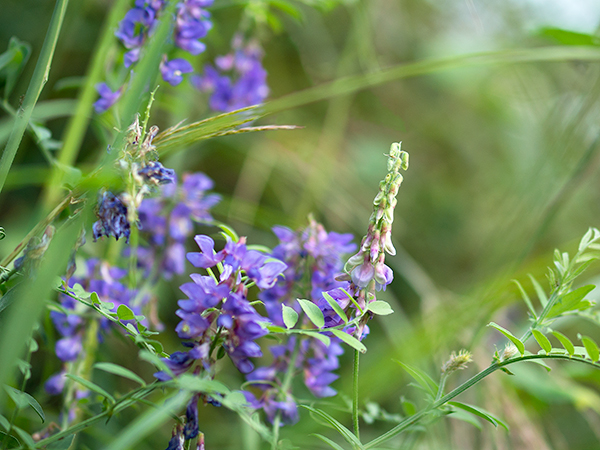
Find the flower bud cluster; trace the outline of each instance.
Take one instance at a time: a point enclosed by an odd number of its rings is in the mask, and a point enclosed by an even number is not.
[[[132,224],[136,224],[138,219],[138,210],[145,196],[154,190],[156,186],[175,182],[176,178],[174,170],[165,168],[157,159],[156,149],[151,142],[158,132],[158,127],[152,125],[145,137],[137,116],[134,123],[128,128],[124,146],[120,154],[117,164],[126,182],[126,189],[123,193],[116,195],[109,191],[105,191],[100,194],[97,211],[98,220],[93,225],[94,241],[103,236],[119,238],[124,236],[128,244]]]
[[[468,363],[472,361],[471,353],[465,349],[461,349],[457,354],[453,351],[450,356],[450,357],[442,366],[441,370],[443,374],[449,374],[458,370],[462,370],[467,367]]]
[[[388,172],[385,178],[380,182],[379,191],[373,202],[374,209],[369,221],[367,234],[362,239],[359,251],[348,260],[343,268],[346,274],[338,279],[351,281],[359,290],[364,290],[373,282],[376,290],[385,290],[386,286],[393,281],[393,272],[385,263],[385,253],[395,255],[396,251],[392,243],[391,236],[394,217],[394,209],[397,202],[396,197],[403,178],[400,169],[406,170],[408,166],[408,153],[401,150],[400,143],[393,143],[390,149],[387,166]]]

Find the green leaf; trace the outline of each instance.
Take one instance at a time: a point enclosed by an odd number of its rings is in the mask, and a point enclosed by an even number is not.
[[[571,311],[577,309],[577,305],[581,302],[588,293],[592,291],[596,287],[593,285],[586,285],[575,290],[561,297],[552,307],[548,313],[547,318],[551,318],[556,317],[566,312]]]
[[[567,351],[571,357],[575,353],[575,349],[573,343],[563,334],[557,331],[552,331],[552,333],[560,342]]]
[[[544,27],[539,32],[540,36],[549,38],[561,44],[571,46],[591,46],[598,45],[598,41],[596,37],[590,34],[571,31],[558,28]]]
[[[332,329],[331,331],[334,335],[347,344],[362,353],[365,353],[367,350],[365,346],[359,340],[352,336],[340,330]]]
[[[136,374],[130,370],[118,365],[108,362],[99,362],[95,364],[94,363],[93,367],[106,372],[126,378],[138,383],[143,386],[147,385],[146,384],[143,379]]]
[[[11,304],[13,303],[16,297],[16,293],[18,292],[17,288],[20,284],[19,282],[19,285],[16,285],[11,288],[1,297],[0,298],[0,313],[5,309]]]
[[[234,241],[232,242],[237,242],[239,241],[239,237],[235,231],[234,229],[223,223],[218,222],[220,223],[215,224],[224,232],[222,233],[224,237],[229,237]]]
[[[520,283],[516,280],[512,280],[517,286],[525,303],[527,306],[533,318],[537,319],[537,315],[532,303],[529,297],[525,291]]]
[[[4,90],[4,98],[7,99],[11,93],[17,81],[29,58],[31,51],[31,47],[28,43],[24,42],[13,36],[11,37],[7,51],[0,55],[0,77],[6,78],[6,82]]]
[[[330,337],[324,334],[322,334],[315,330],[312,331],[308,330],[302,330],[301,333],[307,336],[309,336],[316,339],[320,341],[327,347],[329,347],[331,343],[331,341]]]
[[[101,302],[99,297],[97,293],[96,292],[92,292],[90,296],[90,300],[92,301],[92,304],[96,305],[100,305]]]
[[[28,405],[35,411],[40,418],[42,422],[45,422],[45,415],[43,410],[41,406],[34,397],[27,393],[14,388],[10,386],[6,385],[5,388],[8,394],[19,407],[22,408]]]
[[[26,447],[32,450],[35,450],[35,442],[29,433],[22,429],[18,427],[13,425],[13,428],[19,436],[24,443]]]
[[[346,324],[348,323],[348,319],[345,312],[343,310],[337,301],[329,294],[327,292],[323,292],[323,296],[328,303],[332,308],[338,315]]]
[[[461,409],[456,409],[448,416],[451,418],[460,420],[470,424],[480,430],[483,430],[482,424],[477,418],[472,415]]]
[[[292,308],[283,304],[282,305],[282,315],[285,326],[289,329],[293,328],[296,324],[298,320],[298,313]]]
[[[535,290],[541,305],[542,305],[543,308],[547,304],[548,300],[547,296],[544,290],[535,278],[530,274],[529,273],[529,277]]]
[[[540,346],[546,353],[546,354],[550,353],[552,347],[550,342],[546,336],[538,330],[533,328],[532,333],[535,339]]]
[[[18,439],[11,435],[9,435],[7,443],[7,447],[8,449],[20,447],[20,442]],[[5,438],[8,435],[4,432],[0,430],[0,442],[3,442]]]
[[[268,324],[266,327],[269,332],[276,333],[287,333],[287,330],[284,328],[280,326]]]
[[[600,351],[597,345],[594,340],[589,337],[585,336],[578,335],[579,338],[583,343],[589,357],[592,361],[597,362],[600,358]]]
[[[83,378],[73,374],[67,373],[66,377],[71,379],[75,381],[85,387],[89,390],[94,392],[106,398],[112,403],[116,402],[115,401],[114,397],[103,389],[103,388],[92,382]]]
[[[423,388],[434,396],[436,395],[438,388],[437,384],[428,374],[421,370],[417,368],[408,365],[399,360],[395,359],[394,361],[398,363],[402,368],[408,372],[410,376],[416,380]]]
[[[509,429],[507,425],[500,419],[494,416],[487,411],[481,408],[463,403],[451,401],[447,403],[458,408],[462,409],[487,421],[494,425],[496,427],[499,425],[503,427],[508,431]]]
[[[201,392],[211,394],[211,393],[228,394],[231,390],[222,383],[218,381],[207,378],[200,378],[196,376],[188,374],[181,374],[176,380],[181,389],[185,389],[194,392]]]
[[[319,409],[314,408],[306,405],[299,405],[308,410],[316,416],[323,419],[333,427],[345,440],[356,448],[360,449],[364,449],[363,445],[353,433],[347,428],[334,418],[325,412]]]
[[[388,315],[393,313],[394,312],[391,307],[387,302],[378,300],[373,302],[372,302],[367,305],[367,309],[375,314],[380,315]]]
[[[9,422],[4,416],[0,414],[0,425],[4,430],[8,431],[9,427],[10,429],[10,424]]]
[[[310,435],[316,437],[330,446],[336,450],[345,450],[341,446],[330,439],[324,436],[319,434],[314,433]]]
[[[522,356],[525,353],[524,344],[509,331],[508,330],[493,322],[491,322],[487,325],[494,328],[499,331],[507,337],[516,347]]]
[[[318,306],[309,300],[297,299],[301,307],[307,316],[311,321],[317,328],[324,328],[324,317],[322,312]]]
[[[119,319],[120,320],[124,321],[131,320],[135,320],[135,316],[132,310],[127,306],[123,304],[121,304],[117,309],[117,315]]]
[[[68,450],[72,443],[75,436],[75,434],[71,434],[71,435],[65,437],[51,443],[46,446],[46,450]]]

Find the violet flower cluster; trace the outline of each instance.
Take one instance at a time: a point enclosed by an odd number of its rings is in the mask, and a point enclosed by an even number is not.
[[[232,53],[215,58],[215,67],[207,64],[204,68],[204,75],[196,75],[191,78],[191,83],[197,88],[202,91],[210,92],[209,106],[216,111],[227,112],[262,103],[269,93],[269,89],[266,81],[267,73],[262,65],[263,52],[258,43],[254,41],[245,45],[243,41],[239,35],[233,38]]]
[[[85,272],[81,275],[70,278],[68,283],[70,288],[79,283],[87,292],[96,292],[101,301],[113,303],[112,311],[116,312],[119,305],[126,305],[136,314],[141,314],[141,308],[147,302],[147,297],[138,298],[138,291],[127,287],[123,282],[127,275],[127,271],[117,267],[113,267],[96,259],[91,259],[86,262]],[[83,340],[88,324],[83,317],[86,307],[73,298],[65,294],[61,294],[59,300],[64,312],[51,311],[50,316],[55,327],[61,338],[56,342],[55,349],[56,356],[65,364],[73,362],[81,358],[83,353]],[[45,388],[48,393],[54,395],[60,394],[64,388],[66,369],[66,365],[61,371],[51,376],[45,384]],[[102,318],[100,322],[100,328],[106,330],[110,325],[110,320]]]
[[[214,186],[213,181],[202,172],[183,174],[181,183],[177,184],[176,177],[174,183],[161,186],[160,195],[152,198],[144,198],[138,210],[141,235],[145,238],[147,245],[138,247],[138,260],[148,275],[155,264],[161,276],[170,280],[174,274],[183,274],[185,269],[185,240],[193,234],[194,222],[203,223],[211,223],[213,219],[209,211],[214,206],[220,201],[220,195],[208,193]]]
[[[249,286],[255,285],[260,289],[268,289],[275,285],[277,279],[287,267],[283,262],[276,260],[246,246],[246,240],[243,236],[237,242],[228,237],[223,249],[216,253],[214,241],[209,236],[198,235],[194,238],[201,251],[187,254],[187,258],[195,267],[205,269],[209,275],[191,274],[192,282],[185,283],[180,288],[188,298],[178,302],[179,308],[176,313],[182,319],[175,329],[178,335],[189,350],[185,352],[175,352],[163,360],[171,373],[163,371],[154,374],[158,379],[164,381],[188,371],[195,366],[194,373],[204,371],[211,373],[215,360],[214,351],[221,347],[241,373],[249,373],[255,368],[251,358],[262,357],[262,351],[256,340],[268,333],[264,325],[266,319],[259,315],[247,298]],[[184,427],[184,439],[191,439],[198,429],[195,409],[189,405],[187,423],[191,421],[196,425]],[[218,399],[205,399],[214,404]]]
[[[283,326],[282,304],[299,310],[296,298],[308,298],[318,305],[325,317],[325,328],[341,325],[342,321],[323,297],[323,292],[328,292],[343,308],[347,307],[350,300],[340,288],[349,288],[349,283],[336,281],[335,277],[340,274],[342,267],[342,256],[357,249],[352,242],[352,235],[327,232],[322,225],[309,217],[309,225],[303,230],[296,232],[284,227],[275,227],[274,231],[281,243],[273,249],[272,256],[286,262],[287,268],[274,286],[259,294],[273,323]],[[291,393],[291,384],[285,380],[292,374],[303,371],[305,385],[316,397],[331,397],[338,393],[329,385],[339,377],[333,372],[339,368],[339,357],[343,352],[340,339],[332,336],[329,346],[314,338],[304,338],[299,342],[297,336],[292,336],[286,345],[272,346],[273,362],[268,367],[261,367],[246,376],[258,390],[258,396],[251,392],[244,392],[251,407],[264,410],[268,419],[273,422],[278,414],[281,425],[295,423],[298,419],[296,404]]]
[[[132,68],[140,57],[144,47],[155,29],[160,16],[164,11],[166,4],[165,0],[135,0],[135,6],[128,11],[120,23],[115,35],[128,50],[124,55],[123,63],[126,68]],[[212,27],[211,16],[206,9],[212,5],[213,0],[183,0],[178,4],[173,35],[174,45],[194,56],[203,52],[206,47],[200,40],[204,38]],[[163,78],[166,82],[174,86],[180,84],[183,80],[183,74],[193,72],[193,66],[187,59],[181,58],[169,59],[165,53],[160,66],[160,71]],[[93,104],[97,113],[101,113],[109,109],[119,98],[125,87],[123,86],[114,91],[105,83],[99,83],[96,87],[100,98]]]

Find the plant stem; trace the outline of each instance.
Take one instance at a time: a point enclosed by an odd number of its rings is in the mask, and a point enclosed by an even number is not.
[[[22,139],[23,135],[29,124],[33,109],[48,78],[49,73],[52,60],[68,4],[68,0],[57,0],[46,36],[33,74],[22,104],[17,113],[12,130],[4,151],[0,160],[0,192],[2,191],[9,171]]]
[[[359,376],[359,357],[360,353],[357,349],[354,352],[353,383],[353,400],[352,405],[353,427],[354,433],[356,437],[360,440],[359,431],[359,410],[358,406],[359,400],[359,390],[358,386]]]

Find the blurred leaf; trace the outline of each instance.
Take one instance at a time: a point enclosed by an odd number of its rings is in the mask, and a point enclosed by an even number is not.
[[[578,309],[578,305],[585,296],[596,287],[593,285],[586,285],[574,290],[563,296],[552,306],[546,317],[549,318],[553,318],[558,316],[566,312]]]
[[[574,354],[575,350],[573,343],[563,334],[557,331],[552,331],[552,333],[560,342],[566,350],[571,356]]]
[[[130,370],[116,364],[111,363],[107,362],[100,362],[93,365],[93,367],[106,372],[126,378],[138,383],[143,386],[147,385],[146,384],[143,379],[136,374]]]
[[[83,386],[89,390],[94,392],[106,398],[112,403],[116,402],[115,401],[114,397],[103,389],[103,388],[94,383],[79,376],[73,374],[67,373],[66,377],[71,379],[75,381]]]
[[[309,336],[316,339],[320,341],[327,347],[331,346],[331,341],[330,337],[315,330],[313,331],[308,330],[304,330],[303,329],[302,334]]]
[[[346,324],[348,323],[348,319],[345,312],[344,311],[339,304],[331,295],[326,292],[323,292],[323,296],[324,298],[332,308],[338,315]]]
[[[314,325],[318,328],[323,328],[325,323],[323,314],[319,307],[311,301],[302,299],[297,299],[297,300],[301,307],[304,312]]]
[[[24,443],[26,447],[32,450],[35,450],[36,446],[35,447],[35,442],[31,436],[28,432],[18,427],[13,425],[13,428],[19,436]]]
[[[341,446],[330,439],[324,436],[319,434],[314,433],[310,436],[314,436],[321,440],[327,444],[331,447],[337,450],[345,450]]]
[[[229,393],[230,389],[222,383],[215,380],[204,378],[188,374],[182,374],[176,379],[181,389],[186,389],[192,392],[214,393],[225,394]]]
[[[11,304],[13,303],[16,297],[15,294],[16,294],[18,285],[11,287],[1,298],[0,296],[0,313],[5,309]]]
[[[46,450],[68,450],[72,443],[74,438],[75,438],[75,434],[74,434],[67,436],[49,444],[46,446]]]
[[[503,427],[508,431],[509,429],[507,425],[504,422],[487,411],[481,408],[463,403],[459,402],[454,402],[452,401],[447,403],[453,406],[464,410],[468,412],[484,419],[492,424],[496,427],[499,425]]]
[[[292,308],[284,304],[282,304],[282,315],[285,326],[289,329],[293,328],[296,324],[298,320],[298,313]]]
[[[373,302],[372,302],[367,305],[367,309],[375,314],[380,315],[388,315],[393,313],[394,312],[391,307],[388,303],[384,301],[377,300]]]
[[[472,425],[478,429],[483,430],[481,422],[475,417],[471,414],[468,413],[464,410],[460,409],[456,409],[448,416],[449,418],[456,419],[463,421]]]
[[[362,353],[366,353],[367,349],[360,341],[353,336],[350,335],[341,330],[333,329],[330,331],[337,337],[348,345]]]
[[[551,344],[547,337],[537,329],[532,329],[532,333],[535,339],[540,346],[546,353],[547,354],[551,352],[552,348]]]
[[[600,351],[595,341],[588,336],[584,336],[578,335],[579,338],[583,343],[589,357],[592,361],[597,362],[600,358]]]
[[[523,342],[522,342],[511,333],[511,332],[497,324],[493,322],[491,322],[487,325],[494,328],[499,331],[507,337],[517,348],[521,355],[523,355],[525,351]]]
[[[544,27],[539,32],[539,36],[550,38],[564,45],[577,46],[598,46],[598,38],[589,34],[576,32],[558,28]]]
[[[521,294],[521,295],[529,310],[532,315],[532,317],[537,319],[537,315],[535,310],[529,297],[518,280],[512,280],[517,286]]]
[[[31,47],[28,43],[21,41],[16,37],[12,36],[9,42],[8,48],[4,53],[0,54],[0,77],[5,78],[6,82],[4,90],[4,98],[7,99],[11,93],[17,81],[29,58],[31,51]]]
[[[438,390],[438,386],[428,374],[421,370],[415,367],[410,366],[396,359],[394,359],[400,366],[408,372],[410,376],[416,380],[425,390],[435,396]]]
[[[7,444],[7,448],[16,448],[20,447],[20,441],[16,438],[14,436],[10,435],[8,438]],[[7,435],[4,431],[0,431],[0,443],[4,440]]]
[[[43,424],[45,420],[45,415],[43,410],[41,406],[34,397],[27,393],[14,388],[10,386],[6,385],[5,388],[10,396],[17,405],[21,408],[28,405],[31,406],[40,418]]]
[[[339,432],[342,437],[356,448],[360,449],[364,449],[362,444],[351,431],[334,418],[325,412],[319,409],[314,408],[306,405],[299,405],[308,410],[319,418],[323,419]]]

